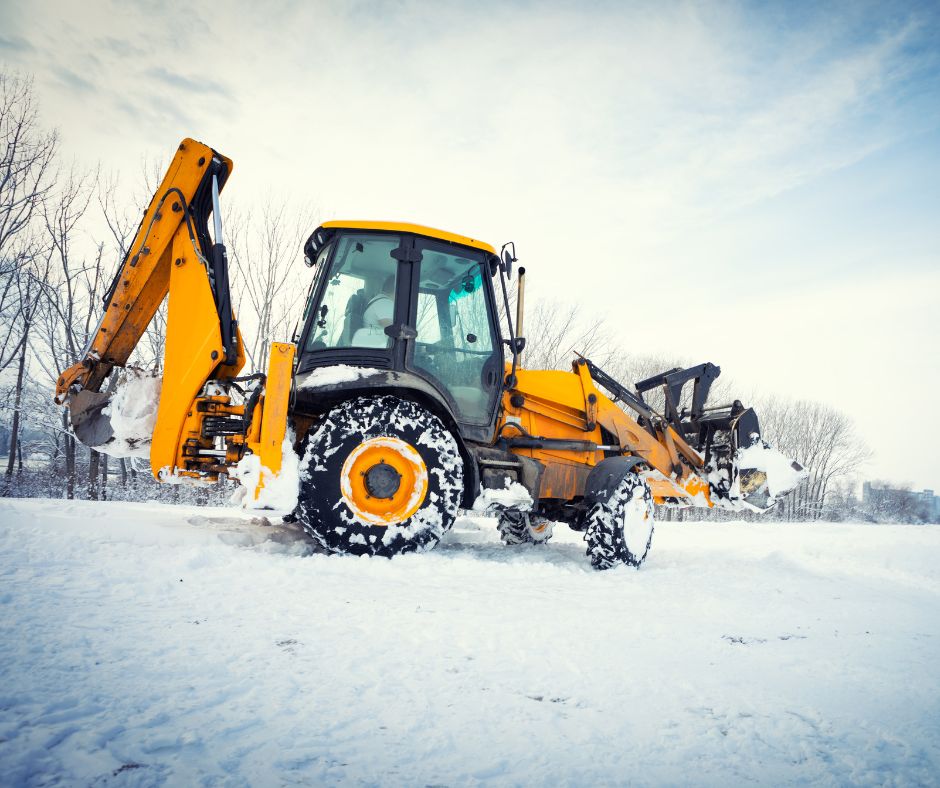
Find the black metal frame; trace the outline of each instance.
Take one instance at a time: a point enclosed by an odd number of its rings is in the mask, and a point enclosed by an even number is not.
[[[685,369],[677,368],[652,376],[635,384],[637,395],[584,357],[593,380],[615,395],[614,401],[622,401],[637,413],[640,425],[655,435],[658,428],[665,425],[673,427],[677,433],[698,451],[703,452],[706,465],[710,462],[715,451],[729,458],[735,448],[748,446],[761,434],[756,412],[736,400],[732,404],[707,408],[706,403],[712,384],[720,374],[720,367],[709,362]],[[666,405],[664,414],[655,413],[642,395],[661,386],[664,391]],[[682,390],[690,381],[694,381],[691,409],[680,409]]]
[[[494,343],[494,352],[498,357],[498,369],[503,370],[504,359],[493,278],[496,268],[487,252],[419,234],[388,230],[363,230],[355,228],[320,228],[315,244],[312,236],[305,246],[305,254],[311,259],[341,232],[393,235],[401,238],[401,244],[394,252],[399,268],[396,280],[394,322],[384,330],[393,340],[391,348],[383,349],[353,348],[307,349],[306,345],[318,318],[318,308],[327,285],[338,245],[334,244],[322,266],[324,273],[318,271],[314,289],[309,296],[310,306],[298,338],[298,376],[320,367],[342,363],[390,370],[407,389],[415,388],[406,382],[411,377],[420,378],[424,383],[422,390],[430,384],[442,406],[446,409],[466,440],[488,442],[492,436],[500,406],[500,396],[495,396],[489,420],[485,425],[468,423],[461,419],[454,403],[440,381],[426,371],[415,367],[412,361],[416,336],[417,296],[420,284],[417,273],[421,258],[420,244],[424,243],[465,249],[475,257],[482,255],[483,279]],[[361,390],[376,388],[374,380],[369,383],[365,381],[353,381],[341,387],[353,394]],[[500,387],[502,376],[498,374],[495,386]],[[331,391],[331,399],[335,398],[336,391]]]
[[[665,395],[665,416],[668,422],[678,430],[682,430],[683,414],[679,408],[683,387],[690,381],[694,381],[692,405],[687,415],[692,422],[697,421],[702,415],[712,383],[720,374],[720,368],[709,362],[685,369],[676,368],[650,377],[634,385],[642,401],[643,394],[656,388],[663,387]]]

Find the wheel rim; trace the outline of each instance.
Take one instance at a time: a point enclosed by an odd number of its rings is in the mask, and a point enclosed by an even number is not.
[[[378,437],[361,442],[347,457],[341,472],[341,491],[344,502],[356,517],[372,525],[387,526],[406,521],[424,504],[428,489],[428,475],[426,465],[417,450],[407,442],[395,437]],[[388,493],[387,497],[378,497],[374,492]],[[398,477],[396,486],[394,477],[395,473]]]

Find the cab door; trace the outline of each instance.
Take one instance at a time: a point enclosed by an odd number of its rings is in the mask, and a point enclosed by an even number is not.
[[[491,438],[501,391],[503,356],[496,325],[489,264],[483,251],[418,237],[416,241],[416,254],[413,323],[416,334],[408,363],[409,369],[431,381],[442,390],[469,438],[487,441]]]

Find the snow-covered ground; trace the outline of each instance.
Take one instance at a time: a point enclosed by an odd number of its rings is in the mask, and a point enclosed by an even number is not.
[[[280,785],[287,784],[428,785],[777,784],[810,781],[826,784],[928,784],[940,781],[940,528],[932,526],[660,524],[644,569],[592,572],[578,535],[559,525],[548,546],[503,548],[489,521],[464,519],[435,552],[389,560],[314,556],[290,526],[267,526],[246,513],[145,504],[4,500],[0,504],[0,779],[3,785]]]

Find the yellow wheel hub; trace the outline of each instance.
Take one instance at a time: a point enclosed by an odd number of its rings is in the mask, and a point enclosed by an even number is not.
[[[387,526],[403,522],[412,516],[423,505],[428,489],[428,475],[426,465],[417,450],[408,443],[396,437],[378,437],[363,441],[348,455],[341,472],[341,491],[343,500],[357,518],[372,525]]]

